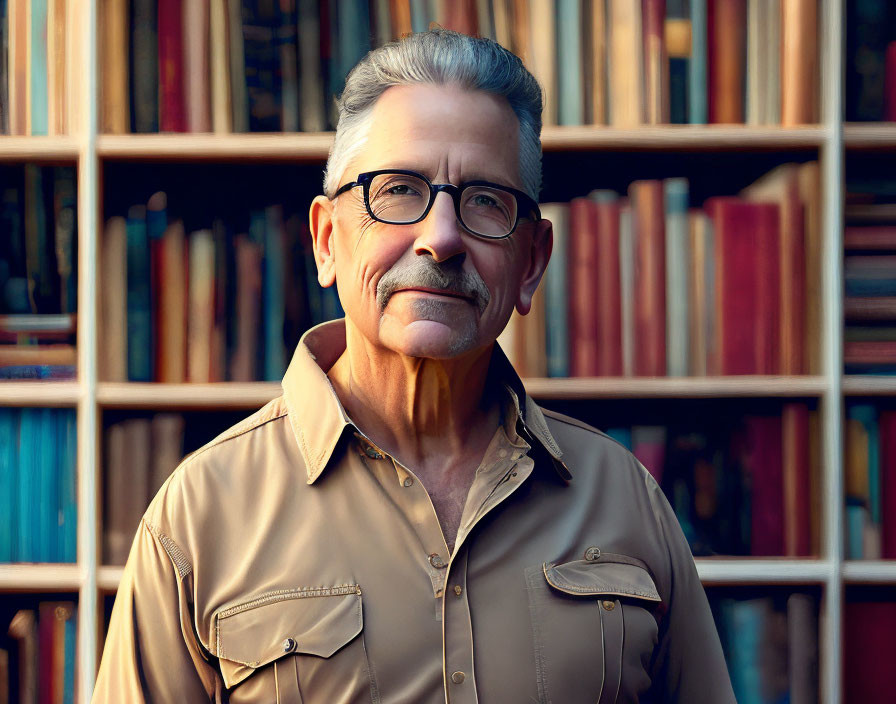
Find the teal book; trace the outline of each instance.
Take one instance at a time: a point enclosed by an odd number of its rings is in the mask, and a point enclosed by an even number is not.
[[[720,604],[721,629],[724,633],[725,655],[733,690],[738,704],[764,704],[762,693],[762,667],[761,662],[763,633],[771,608],[770,597],[743,600],[735,599],[723,599]]]
[[[77,559],[77,422],[75,412],[66,409],[59,412],[58,420],[60,468],[59,495],[60,512],[57,527],[58,562],[75,563]]]
[[[879,526],[882,522],[881,501],[881,467],[880,448],[879,425],[876,406],[869,404],[857,404],[849,406],[847,412],[848,418],[859,420],[867,433],[868,439],[868,478],[870,519],[872,523]]]
[[[852,560],[863,559],[864,555],[864,547],[863,540],[865,523],[867,519],[867,508],[858,500],[847,497],[846,502],[845,520],[846,526],[846,559]]]
[[[264,348],[263,381],[280,381],[286,369],[286,361],[283,334],[285,318],[285,251],[282,206],[276,205],[265,208],[265,231],[263,293],[263,326]]]
[[[708,45],[707,0],[690,0],[691,24],[691,55],[688,67],[688,120],[690,124],[706,124],[708,120],[708,106],[707,67]]]
[[[62,411],[54,408],[42,408],[38,410],[41,439],[38,464],[36,468],[38,473],[38,484],[36,497],[38,537],[38,547],[37,562],[58,562],[57,538],[59,519],[59,495],[60,461],[58,442],[59,435],[57,418]]]
[[[152,372],[153,365],[151,339],[151,279],[150,250],[147,227],[145,206],[135,205],[128,210],[126,222],[127,252],[127,345],[128,381],[143,382],[153,381]]]
[[[24,408],[19,411],[20,415],[19,434],[19,468],[17,497],[18,501],[18,522],[17,531],[18,543],[15,557],[15,561],[30,562],[36,561],[38,552],[38,536],[37,523],[39,519],[39,511],[35,510],[35,504],[37,497],[37,480],[41,441],[41,429],[39,419],[40,409]]]
[[[568,222],[569,206],[565,203],[548,203],[541,206],[542,216],[551,221],[553,226],[553,248],[550,260],[544,276],[545,298],[546,345],[547,371],[549,377],[569,377],[569,340],[568,317],[569,295],[567,270],[568,264],[568,249],[569,231]]]
[[[47,54],[47,0],[31,0],[30,41],[30,50],[31,62],[30,66],[31,112],[31,135],[48,135],[48,77]]]
[[[77,606],[75,606],[69,618],[65,621],[64,634],[64,660],[62,690],[62,704],[74,704],[75,698],[75,676],[77,660]]]
[[[689,375],[689,321],[688,301],[689,279],[689,224],[688,220],[689,184],[686,178],[670,178],[663,181],[665,210],[666,295],[666,333],[667,375],[681,377]]]
[[[5,516],[0,522],[0,562],[11,562],[15,561],[17,535],[16,534],[18,510],[17,493],[18,453],[18,409],[2,407],[0,411],[0,515]]]
[[[360,3],[355,0],[338,0],[339,4],[338,10],[339,28],[337,49],[339,57],[339,64],[342,68],[344,78],[348,73],[371,49],[371,30],[369,5],[365,2]]]
[[[605,431],[608,435],[631,451],[633,449],[631,428],[622,427],[620,428],[610,428]]]
[[[430,22],[436,19],[435,15],[432,11],[432,6],[429,0],[410,0],[411,24],[413,32],[423,32],[429,29]],[[342,4],[345,5],[345,0],[342,0]]]
[[[164,233],[168,223],[167,196],[165,192],[159,190],[148,199],[146,210],[146,227],[148,247],[150,292],[150,328],[149,341],[151,374],[154,380],[156,361],[159,356],[160,336],[161,332],[159,328],[162,288],[161,276],[162,272],[162,244]]]
[[[583,125],[584,108],[583,86],[583,64],[581,38],[582,28],[581,3],[577,0],[557,0],[556,44],[558,52],[558,125]]]
[[[687,46],[687,52],[683,51],[681,47],[673,47],[667,43],[667,49],[669,64],[669,87],[670,123],[675,124],[688,124],[688,79],[690,71],[691,48]],[[690,23],[688,4],[687,0],[666,0],[666,21]]]

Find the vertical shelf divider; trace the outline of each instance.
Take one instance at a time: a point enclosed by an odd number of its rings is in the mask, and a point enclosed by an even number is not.
[[[78,245],[78,353],[79,397],[77,407],[78,525],[77,554],[80,576],[78,634],[79,701],[90,702],[97,670],[98,606],[97,573],[97,471],[99,426],[97,398],[98,342],[97,334],[98,204],[98,168],[96,145],[98,94],[97,33],[97,0],[82,0],[76,4],[78,22],[83,26],[77,34],[81,39],[82,71],[78,104]]]
[[[819,625],[820,645],[819,661],[821,701],[827,704],[839,704],[842,699],[841,673],[842,635],[843,489],[842,380],[843,366],[842,343],[842,252],[843,148],[843,0],[828,0],[822,4],[820,56],[822,81],[820,88],[822,121],[826,128],[826,136],[821,151],[821,175],[823,206],[822,269],[822,372],[826,381],[821,403],[823,493],[822,497],[823,551],[832,567],[826,580]]]

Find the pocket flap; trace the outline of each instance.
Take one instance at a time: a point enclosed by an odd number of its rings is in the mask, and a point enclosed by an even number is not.
[[[613,557],[605,553],[597,560],[580,560],[559,564],[545,563],[543,567],[546,580],[555,589],[568,594],[583,596],[613,595],[638,598],[659,602],[661,598],[650,574],[645,567],[638,566],[632,558],[622,558],[626,561],[613,561]]]
[[[224,682],[228,689],[242,681],[256,669],[269,664],[281,657],[301,653],[327,658],[351,641],[361,632],[363,625],[360,587],[356,585],[345,585],[340,587],[282,590],[265,594],[220,610],[214,616],[214,640]]]

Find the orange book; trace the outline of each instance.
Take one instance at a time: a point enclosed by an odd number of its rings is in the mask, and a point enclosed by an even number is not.
[[[746,0],[708,0],[709,116],[709,123],[735,123],[739,124],[744,122],[744,100],[745,54]]]
[[[785,555],[802,557],[811,555],[810,516],[810,482],[809,475],[811,470],[809,462],[809,410],[807,404],[800,402],[784,403],[782,410],[782,428],[784,491]]]
[[[66,62],[69,50],[66,45],[66,0],[48,0],[47,9],[47,49],[48,135],[66,135],[67,129]]]
[[[609,63],[608,68],[609,124],[618,127],[633,127],[644,123],[646,118],[643,94],[643,64],[641,4],[632,0],[608,0],[607,26]]]
[[[441,0],[438,14],[442,27],[475,37],[478,32],[478,27],[476,5],[476,0]]]
[[[129,36],[128,29],[128,0],[103,0],[100,12],[101,32],[102,39],[98,48],[101,54],[101,129],[103,133],[114,134],[123,134],[129,131],[130,118],[129,113],[129,83],[128,72]]]
[[[599,309],[595,302],[596,293],[594,277],[600,266],[597,209],[596,203],[587,198],[575,198],[570,202],[569,223],[568,268],[569,290],[569,316],[568,320],[569,336],[570,376],[578,377],[597,376],[600,370],[598,333],[599,321]]]
[[[629,188],[629,196],[632,206],[635,228],[635,341],[634,374],[640,376],[666,376],[665,221],[663,183],[659,180],[634,181]]]
[[[183,20],[182,52],[183,66],[183,85],[185,108],[185,122],[187,131],[196,133],[212,132],[210,68],[210,11],[209,0],[183,0],[182,16]]]
[[[390,12],[393,38],[397,39],[408,34],[412,33],[411,13],[410,6],[410,0],[389,0]]]
[[[168,224],[162,237],[159,280],[160,290],[159,322],[157,329],[159,337],[156,377],[162,383],[180,383],[186,381],[187,283],[187,274],[186,267],[187,259],[185,235],[183,222],[178,219]]]
[[[782,39],[781,46],[781,103],[782,125],[789,126],[812,123],[816,120],[816,108],[819,74],[817,12],[818,0],[781,0]]]
[[[598,359],[597,374],[603,376],[619,376],[623,375],[620,261],[620,225],[619,202],[599,201],[594,206],[597,228],[595,234],[597,253],[597,275],[596,300],[591,303],[597,310],[597,353]]]
[[[670,108],[668,80],[669,72],[669,63],[665,45],[664,33],[665,17],[665,0],[642,0],[642,12],[643,30],[642,35],[644,58],[644,72],[646,119],[648,124],[664,124],[670,122],[669,113]]]
[[[590,16],[585,16],[587,39],[585,43],[586,51],[584,63],[586,82],[586,122],[590,124],[608,124],[608,86],[607,67],[608,63],[607,10],[607,0],[590,0]]]

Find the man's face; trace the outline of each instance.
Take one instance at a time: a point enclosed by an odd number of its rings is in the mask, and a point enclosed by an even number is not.
[[[425,220],[408,226],[375,222],[365,210],[362,187],[354,188],[331,201],[320,195],[311,206],[311,224],[321,286],[336,284],[348,319],[368,341],[411,357],[453,358],[491,344],[503,328],[515,306],[523,313],[528,312],[533,294],[549,257],[551,244],[550,222],[523,220],[509,239],[487,241],[466,232],[458,222],[450,194],[439,192]],[[354,181],[359,173],[390,168],[414,170],[426,176],[434,183],[460,183],[478,178],[522,190],[518,167],[518,120],[506,100],[483,92],[470,92],[454,86],[417,85],[392,87],[383,94],[374,107],[368,141],[362,152],[342,175],[339,184]]]

